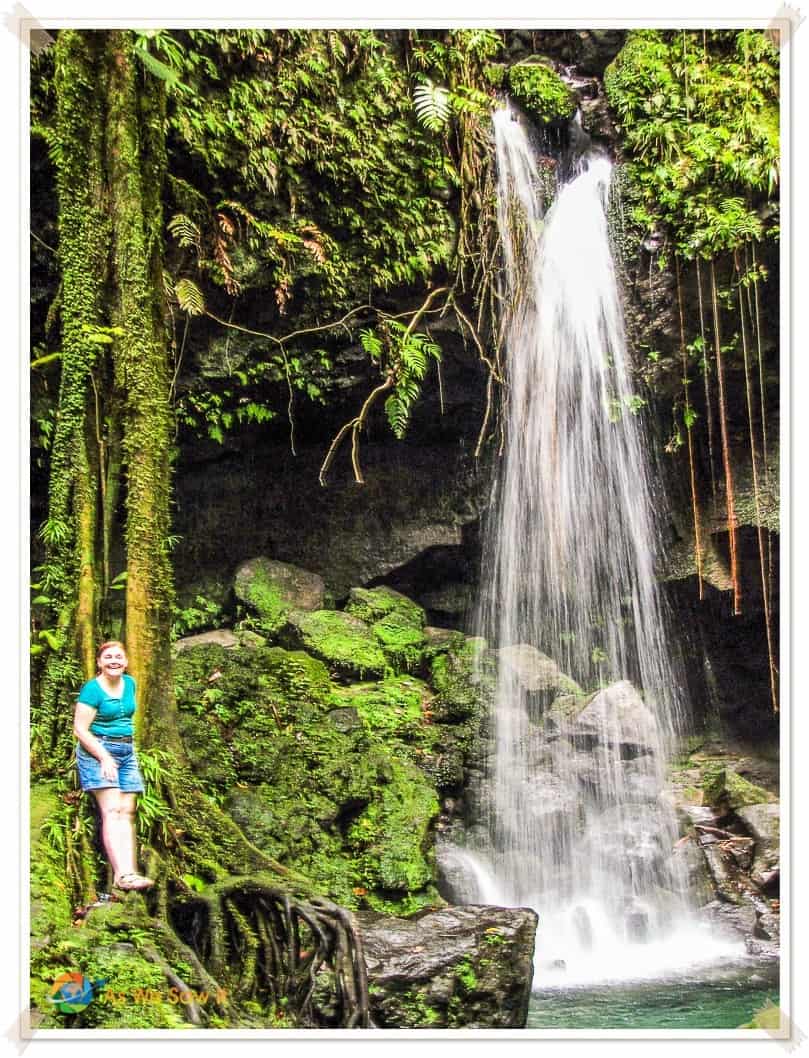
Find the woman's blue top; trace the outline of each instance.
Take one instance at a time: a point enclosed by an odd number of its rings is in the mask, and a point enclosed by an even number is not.
[[[98,736],[124,736],[133,734],[132,717],[136,708],[136,700],[135,696],[136,684],[134,678],[123,673],[123,689],[121,698],[110,697],[95,677],[81,687],[77,701],[98,710],[89,731]]]

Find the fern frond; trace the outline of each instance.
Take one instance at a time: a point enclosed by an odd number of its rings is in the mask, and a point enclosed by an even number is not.
[[[199,250],[201,235],[199,227],[187,214],[177,213],[167,223],[167,230],[177,241],[181,247],[192,247]]]
[[[201,315],[205,313],[205,304],[203,294],[197,285],[189,279],[181,278],[175,285],[175,294],[181,310],[191,315]]]
[[[433,83],[429,78],[425,82],[416,86],[413,97],[417,118],[424,127],[433,132],[438,132],[446,127],[450,114],[450,103],[448,90]]]
[[[360,341],[364,350],[373,360],[378,361],[381,357],[383,349],[382,342],[372,329],[363,329],[360,333]]]

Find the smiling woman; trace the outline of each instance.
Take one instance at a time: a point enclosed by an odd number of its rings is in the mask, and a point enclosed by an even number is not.
[[[98,675],[83,685],[79,693],[74,716],[74,733],[78,741],[76,756],[81,787],[95,796],[101,815],[103,844],[114,873],[114,886],[120,890],[146,889],[154,884],[152,880],[136,872],[134,818],[137,794],[144,791],[144,787],[134,750],[132,717],[136,708],[134,679],[125,672],[128,663],[124,644],[111,640],[100,647],[97,656]]]

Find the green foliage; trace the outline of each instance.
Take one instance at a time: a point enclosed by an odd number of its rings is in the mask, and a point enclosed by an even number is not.
[[[295,301],[296,284],[304,280],[308,297],[322,295],[333,304],[345,304],[359,285],[385,287],[426,277],[437,264],[447,261],[451,228],[445,206],[430,195],[430,181],[436,165],[433,145],[414,121],[408,79],[391,37],[368,30],[194,31],[174,35],[183,47],[183,79],[193,91],[173,96],[169,122],[177,149],[190,155],[207,172],[208,186],[198,188],[203,197],[178,194],[178,206],[207,241],[210,279],[226,287],[240,281],[237,245],[261,257],[265,283],[273,288],[278,312],[288,312]],[[207,205],[215,194],[218,206]]]
[[[551,66],[535,62],[522,62],[510,67],[507,74],[508,81],[513,97],[532,114],[543,122],[565,121],[571,118],[575,111],[575,96]]]
[[[220,603],[201,594],[196,594],[190,604],[183,606],[174,605],[171,631],[172,639],[176,639],[212,628],[217,627],[222,616],[222,608]]]
[[[779,53],[763,31],[670,31],[640,30],[629,33],[628,42],[605,73],[605,89],[620,124],[630,156],[629,175],[636,196],[632,217],[643,229],[653,230],[662,222],[673,234],[675,251],[685,258],[710,257],[777,233],[777,205],[767,203],[775,197],[779,174]]]

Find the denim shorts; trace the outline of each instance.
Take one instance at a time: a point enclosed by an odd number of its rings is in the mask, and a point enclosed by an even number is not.
[[[117,780],[108,780],[101,775],[101,763],[78,742],[76,755],[79,779],[81,787],[84,791],[109,788],[119,788],[122,792],[139,793],[144,791],[143,781],[132,742],[124,742],[114,741],[103,736],[96,736],[106,751],[111,755],[118,765]]]

